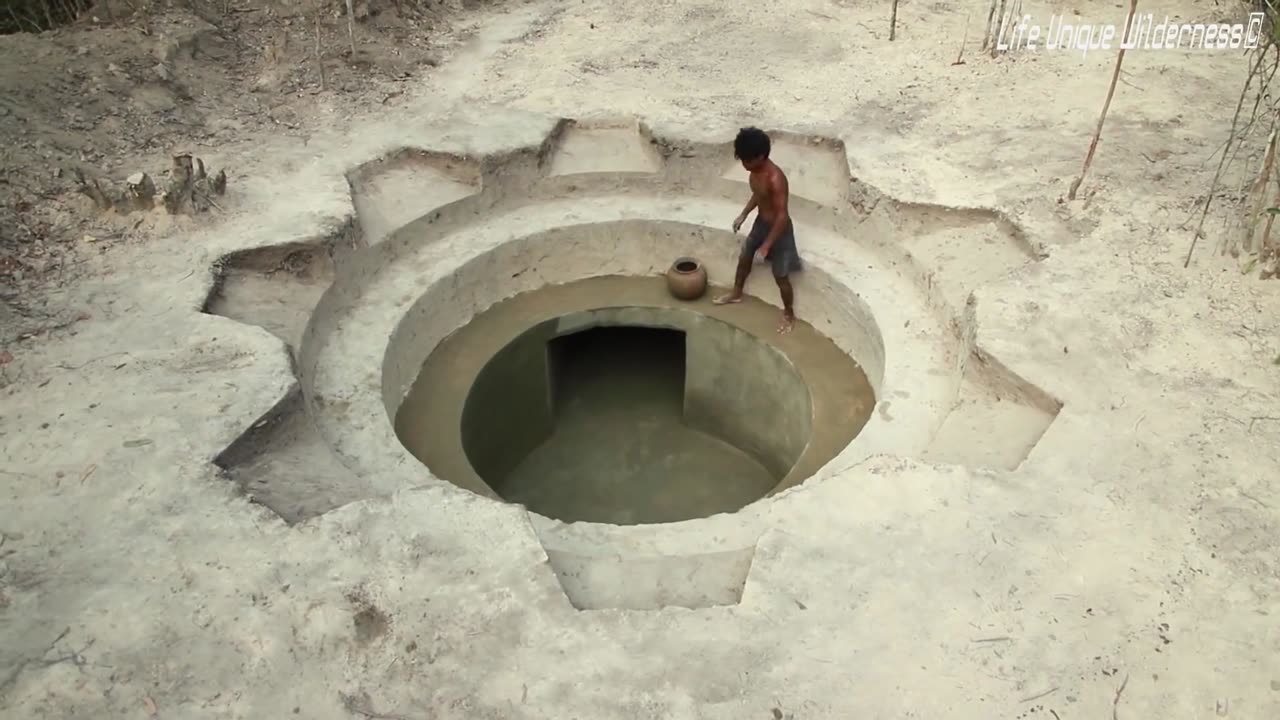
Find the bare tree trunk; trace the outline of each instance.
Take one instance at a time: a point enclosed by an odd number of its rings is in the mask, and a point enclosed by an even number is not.
[[[346,0],[346,7],[348,19],[348,31],[351,54],[354,59],[356,52],[356,47],[354,37],[354,13],[353,0]]]
[[[967,32],[969,21],[969,15],[966,15],[966,19],[962,41],[956,60],[951,64],[954,66],[964,64],[963,55],[967,40]]]
[[[992,25],[996,10],[998,0],[992,0],[988,13],[986,29],[980,51],[986,51],[992,42],[993,27]]]
[[[999,41],[1003,34],[1007,0],[999,0],[999,5],[997,13],[996,24],[993,33],[993,39],[989,49],[993,58],[998,55]]]
[[[1114,94],[1126,48],[1122,45],[1119,51],[1108,91],[1098,121],[1096,128],[1085,158],[1080,176],[1070,186],[1067,196],[1069,200],[1075,200],[1079,188],[1085,178],[1090,167],[1098,145],[1107,113]],[[1130,8],[1125,27],[1128,29],[1133,20],[1137,7],[1138,0],[1130,0]]]
[[[889,39],[891,42],[895,40],[896,32],[896,18],[898,6],[898,0],[892,0],[890,30]]]
[[[1266,217],[1263,239],[1269,238],[1275,214],[1266,213],[1266,205],[1267,191],[1270,185],[1276,156],[1277,130],[1276,119],[1273,118],[1273,124],[1268,140],[1261,169],[1251,185],[1247,195],[1252,197],[1251,210],[1242,243],[1246,251],[1254,250],[1258,219],[1265,213]],[[1239,248],[1230,242],[1223,250],[1234,257],[1239,255]]]
[[[319,3],[317,3],[314,26],[315,44],[314,52],[319,74],[320,87],[322,91],[327,89],[327,85],[321,49],[321,27],[320,20],[321,16]]]
[[[1272,227],[1276,214],[1268,211],[1266,225],[1261,239],[1257,246],[1257,260],[1263,264],[1265,269],[1274,255],[1274,244],[1272,238]],[[1280,207],[1280,168],[1274,162],[1276,147],[1276,131],[1273,125],[1269,150],[1273,162],[1268,171],[1275,171],[1277,182],[1276,193],[1271,207]],[[1269,177],[1264,183],[1264,189],[1269,183]]]

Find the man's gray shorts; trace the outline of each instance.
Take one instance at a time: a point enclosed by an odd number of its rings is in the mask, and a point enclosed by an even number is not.
[[[802,270],[802,263],[797,250],[793,226],[789,218],[787,226],[779,235],[766,258],[771,264],[773,274],[775,278],[783,278],[794,272]],[[740,259],[753,257],[765,241],[771,228],[769,224],[763,221],[757,215],[753,225],[743,245]]]

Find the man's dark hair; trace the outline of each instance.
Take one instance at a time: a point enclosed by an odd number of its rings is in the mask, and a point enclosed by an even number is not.
[[[764,131],[754,127],[747,127],[740,130],[734,141],[734,154],[736,159],[749,161],[768,157],[771,149],[771,142],[769,136]]]

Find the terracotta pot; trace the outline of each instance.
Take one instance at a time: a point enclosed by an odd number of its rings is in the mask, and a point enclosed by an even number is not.
[[[689,301],[698,299],[706,292],[708,284],[707,272],[697,259],[686,257],[681,257],[674,262],[666,274],[668,288],[671,294],[678,299]]]

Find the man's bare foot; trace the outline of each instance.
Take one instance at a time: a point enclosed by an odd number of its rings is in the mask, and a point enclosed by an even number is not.
[[[776,330],[780,334],[786,334],[792,331],[795,320],[794,316],[784,312],[782,321]]]
[[[713,305],[719,305],[741,303],[743,299],[742,293],[734,292],[713,299]]]

